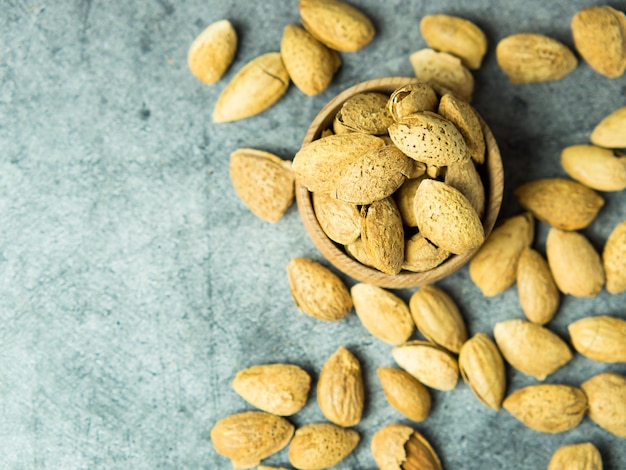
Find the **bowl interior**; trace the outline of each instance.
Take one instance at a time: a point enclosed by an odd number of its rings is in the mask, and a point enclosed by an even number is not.
[[[436,268],[421,273],[402,271],[395,275],[390,275],[364,265],[347,255],[342,247],[327,237],[320,226],[315,214],[310,193],[307,188],[296,182],[296,199],[303,223],[313,242],[331,264],[341,271],[359,281],[387,288],[399,288],[414,287],[431,283],[443,278],[452,273],[468,262],[478,249],[459,255],[453,255]],[[483,219],[485,238],[490,234],[494,226],[501,206],[503,194],[503,170],[500,152],[494,137],[486,123],[481,119],[486,145],[485,163],[478,168],[485,187],[487,205]],[[312,122],[303,141],[303,146],[319,138],[323,130],[331,127],[335,115],[346,100],[358,93],[375,91],[390,94],[396,89],[419,80],[409,77],[385,77],[360,83],[340,93],[323,108]]]

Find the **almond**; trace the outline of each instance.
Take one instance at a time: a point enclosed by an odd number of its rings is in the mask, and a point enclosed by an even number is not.
[[[390,344],[396,345],[405,342],[411,335],[415,328],[409,308],[402,299],[390,292],[374,285],[363,283],[357,283],[350,289],[356,313],[364,327],[374,336]]]
[[[325,193],[315,192],[311,196],[316,217],[324,233],[332,240],[340,244],[348,244],[353,242],[360,237],[360,213],[357,206],[334,198]]]
[[[560,295],[547,262],[541,254],[531,248],[527,247],[522,252],[519,258],[517,270],[517,284],[518,296],[522,309],[529,320],[534,323],[542,325],[549,322],[554,316],[558,308],[560,300]]]
[[[312,423],[299,428],[295,433],[289,447],[288,457],[291,464],[298,470],[318,470],[334,466],[346,458],[356,447],[360,439],[359,433],[351,429],[347,429],[328,423]]]
[[[400,213],[391,196],[361,208],[361,236],[368,259],[375,268],[385,273],[394,275],[400,272],[404,259],[404,230]]]
[[[468,103],[450,94],[446,94],[441,97],[438,109],[439,114],[454,124],[460,132],[466,143],[469,155],[474,162],[478,164],[484,163],[486,146],[481,124],[477,114],[472,106]]]
[[[248,208],[258,217],[269,222],[278,222],[293,202],[294,194],[294,177],[291,167],[291,162],[283,160],[277,156],[257,149],[244,148],[234,151],[230,156],[230,164],[229,169],[231,181],[236,193]]]
[[[589,409],[588,414],[592,421],[607,431],[621,438],[626,438],[626,376],[615,373],[605,372],[594,376],[583,383],[581,387],[587,396],[589,404]]]
[[[341,59],[336,51],[331,50],[298,25],[292,24],[285,27],[281,41],[281,57],[292,81],[304,94],[311,96],[316,95],[326,90],[332,80],[335,73],[341,65]]]
[[[561,178],[548,178],[533,181],[518,187],[515,191],[515,195],[522,206],[531,212],[536,218],[562,230],[577,230],[587,227],[595,218],[599,210],[604,204],[604,200],[596,192],[577,182]]]
[[[429,413],[431,404],[431,397],[426,387],[405,371],[394,368],[378,368],[377,373],[387,400],[392,407],[408,418],[414,421],[420,422],[426,419]]]
[[[428,179],[422,182],[417,190],[415,202],[418,226],[423,236],[439,247],[454,254],[464,253],[478,248],[484,242],[484,230],[478,215],[466,197],[459,191],[441,182]]]
[[[364,404],[364,388],[360,363],[357,358],[344,347],[340,347],[328,360],[321,369],[317,386],[317,398],[321,411],[328,420],[338,425],[345,427],[354,426],[360,421]]]
[[[495,340],[502,354],[508,363],[525,374],[533,376],[539,380],[543,380],[550,374],[571,360],[572,354],[566,343],[556,334],[544,327],[521,319],[513,319],[496,323],[494,330]]]
[[[417,225],[415,205],[415,197],[418,188],[422,180],[426,178],[425,174],[424,176],[407,180],[403,183],[393,195],[394,200],[396,203],[404,225],[408,227],[416,227]]]
[[[305,258],[292,258],[287,267],[288,277],[292,295],[299,309],[308,315],[326,321],[335,321],[343,319],[352,309],[352,300],[346,285],[332,271],[315,261]]]
[[[506,398],[503,403],[503,407],[526,426],[537,431],[548,433],[559,433],[576,427],[583,418],[588,407],[587,398],[581,389],[567,385],[559,384],[541,384],[530,386],[517,390]]]
[[[409,58],[417,78],[429,84],[434,87],[436,85],[450,91],[460,98],[468,102],[471,101],[474,89],[474,79],[470,71],[463,64],[459,58],[445,52],[437,52],[430,48],[426,48],[412,53]]]
[[[583,442],[585,443],[573,444],[560,447],[553,455],[549,463],[547,470],[602,470],[603,467],[601,455],[597,448],[590,442]]]
[[[289,75],[283,64],[280,53],[273,52],[261,55],[244,66],[233,78],[220,95],[216,103],[213,113],[213,122],[218,123],[240,120],[260,113],[268,108],[281,98],[288,88],[290,80]]]
[[[561,79],[573,71],[577,65],[577,59],[570,49],[562,43],[554,39],[541,34],[524,33],[509,36],[501,40],[496,47],[496,58],[500,67],[508,77],[512,84],[522,84],[551,81]]]
[[[398,121],[412,114],[424,111],[429,111],[433,112],[437,111],[439,100],[436,93],[428,84],[421,82],[416,82],[401,87],[395,90],[391,95],[388,101],[387,106],[389,112],[394,120]]]
[[[449,15],[439,14],[424,16],[420,22],[420,27],[421,33],[430,48],[445,52],[450,53],[460,58],[465,66],[471,69],[478,69],[487,50],[487,40],[485,35],[481,29],[473,23],[463,18]]]
[[[230,21],[226,20],[221,20],[211,24],[199,35],[195,39],[191,45],[188,52],[188,65],[193,75],[204,84],[212,84],[219,81],[233,61],[237,48],[238,40],[236,31]]]
[[[482,218],[485,210],[485,201],[486,199],[484,185],[472,159],[465,162],[448,166],[446,170],[444,182],[448,185],[460,191],[468,200],[476,212],[479,218]]]
[[[568,326],[573,346],[579,353],[586,357],[595,361],[608,363],[621,362],[626,362],[626,320],[615,317],[602,315],[583,318],[572,323]]]
[[[616,294],[626,291],[626,220],[616,225],[606,241],[602,254],[603,264],[606,276],[606,288],[609,293]]]
[[[592,143],[599,146],[609,148],[622,148],[626,147],[626,106],[615,110],[599,122],[593,130],[590,137]]]
[[[607,149],[591,145],[576,145],[565,148],[561,154],[561,163],[564,169],[569,176],[590,188],[600,191],[619,191],[626,188],[626,156],[617,155],[614,151]],[[626,119],[622,125],[626,126]]]
[[[376,92],[363,92],[355,95],[348,99],[341,107],[340,114],[342,123],[352,131],[375,135],[380,135],[387,134],[388,128],[394,121],[387,107],[389,96],[385,94]]]
[[[441,470],[442,466],[439,458],[430,444],[421,434],[410,427],[402,424],[390,424],[376,432],[372,438],[371,447],[372,454],[376,463],[381,470]]]
[[[396,347],[392,351],[393,358],[399,366],[425,385],[432,388],[444,391],[450,390],[454,388],[458,380],[458,363],[454,356],[442,348],[428,342],[415,340]]]
[[[280,416],[289,416],[295,414],[305,405],[311,385],[311,378],[307,372],[294,364],[268,364],[264,365],[256,365],[242,370],[237,373],[232,383],[234,390],[249,403],[262,410]]]
[[[577,232],[566,232],[552,227],[547,235],[546,248],[548,262],[557,286],[562,293],[572,295],[576,297],[593,297],[599,293],[605,281],[604,269],[599,255],[585,236]]]
[[[359,238],[353,242],[344,245],[344,248],[347,254],[352,258],[364,265],[375,268],[375,264],[370,258],[368,254],[362,238]]]
[[[354,52],[369,44],[375,35],[375,29],[369,18],[360,11],[344,2],[336,0],[299,0],[300,14],[304,28],[320,41],[332,49],[347,52]]]
[[[438,247],[429,242],[421,233],[417,233],[407,240],[405,244],[405,259],[402,268],[408,271],[417,272],[425,272],[438,266],[450,257],[450,253]]]
[[[249,411],[231,415],[218,421],[212,429],[210,434],[212,443],[217,453],[231,459],[234,468],[248,468],[258,465],[261,460],[279,451],[287,445],[291,439],[294,432],[294,426],[285,419],[265,412],[255,411]]]

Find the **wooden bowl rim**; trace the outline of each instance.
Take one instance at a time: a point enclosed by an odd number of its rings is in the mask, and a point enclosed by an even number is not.
[[[302,221],[312,241],[330,263],[342,272],[359,281],[387,288],[402,288],[415,287],[432,283],[451,274],[467,263],[479,248],[459,255],[453,255],[436,268],[419,273],[402,270],[398,275],[390,275],[364,265],[349,256],[335,242],[328,238],[320,226],[314,211],[310,192],[296,180],[296,199]],[[346,100],[358,93],[376,91],[390,93],[401,86],[420,81],[412,77],[385,77],[361,82],[341,92],[325,105],[312,122],[303,140],[302,147],[318,138],[322,130],[328,128],[337,112]],[[488,179],[485,185],[488,198],[483,224],[486,239],[491,232],[497,219],[503,199],[503,169],[501,155],[493,134],[478,112],[486,141],[486,156],[484,166]]]

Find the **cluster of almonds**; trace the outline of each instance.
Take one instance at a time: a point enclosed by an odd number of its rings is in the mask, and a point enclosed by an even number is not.
[[[291,80],[305,95],[316,95],[325,90],[341,65],[341,59],[337,51],[350,52],[357,51],[369,43],[375,35],[375,30],[370,20],[356,8],[337,0],[299,0],[299,8],[303,26],[292,24],[285,27],[280,46],[280,52],[269,52],[250,61],[237,73],[222,92],[214,108],[213,122],[225,122],[238,120],[258,114],[271,106],[283,96]],[[202,83],[211,84],[219,80],[231,64],[237,49],[237,34],[232,24],[227,20],[221,20],[210,25],[194,40],[188,52],[188,64],[191,71]]]
[[[496,49],[496,56],[499,65],[513,84],[541,82],[561,79],[573,71],[578,63],[576,56],[568,47],[559,41],[542,34],[522,33],[509,36],[499,42]],[[576,49],[582,58],[597,72],[609,78],[621,77],[626,69],[626,14],[609,6],[593,6],[581,10],[575,14],[571,22],[572,33]]]

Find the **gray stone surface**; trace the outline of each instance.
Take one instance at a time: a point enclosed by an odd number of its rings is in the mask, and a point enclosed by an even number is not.
[[[315,376],[338,345],[348,346],[364,364],[368,400],[362,422],[357,427],[363,441],[337,469],[375,469],[368,445],[374,432],[387,423],[405,420],[386,404],[374,369],[393,364],[389,347],[367,334],[354,314],[334,325],[313,320],[297,310],[290,296],[284,267],[294,255],[322,259],[304,231],[295,204],[276,225],[255,218],[234,195],[228,176],[229,153],[240,147],[262,148],[288,159],[295,155],[310,120],[334,94],[360,81],[383,76],[413,74],[407,55],[425,45],[417,26],[422,15],[445,12],[473,19],[489,36],[489,50],[483,66],[476,74],[475,104],[492,128],[503,153],[506,176],[503,218],[521,211],[511,192],[520,183],[541,177],[564,176],[558,157],[563,146],[587,142],[592,127],[607,114],[626,103],[626,77],[609,81],[583,63],[561,82],[512,87],[497,66],[494,53],[496,41],[512,33],[535,30],[572,44],[569,23],[574,13],[589,2],[499,1],[355,1],[377,24],[376,40],[357,54],[342,54],[344,64],[329,90],[317,97],[306,97],[293,86],[276,106],[256,117],[230,124],[213,125],[209,118],[219,93],[244,63],[264,52],[278,50],[283,26],[299,21],[297,1],[91,1],[0,0],[0,467],[8,469],[226,469],[231,465],[212,449],[208,430],[223,416],[251,408],[228,386],[236,371],[254,364],[283,361],[300,364]],[[432,391],[433,409],[427,421],[414,425],[435,445],[447,469],[545,469],[552,453],[561,445],[590,439],[601,450],[606,469],[626,469],[626,443],[585,419],[579,427],[559,435],[545,435],[526,428],[505,411],[494,413],[479,403],[464,383],[449,393]],[[211,87],[201,86],[186,69],[188,44],[208,24],[224,17],[232,20],[241,36],[237,58],[222,81]],[[439,283],[460,305],[471,333],[489,332],[497,321],[522,316],[514,287],[494,298],[482,298],[464,268]],[[567,323],[593,313],[625,316],[625,294],[610,296],[604,291],[595,299],[566,298],[550,327],[567,340]],[[614,225],[626,218],[625,194],[606,194],[606,206],[585,233],[599,250]],[[625,364],[599,364],[578,356],[546,380],[576,385],[602,370],[626,373]],[[323,420],[313,393],[306,407],[291,420],[297,425]],[[536,381],[509,368],[509,392]],[[543,252],[547,227],[539,226],[535,246]],[[268,459],[268,463],[288,465],[286,450]],[[611,3],[626,11],[624,0]],[[398,291],[407,300],[413,290]]]

